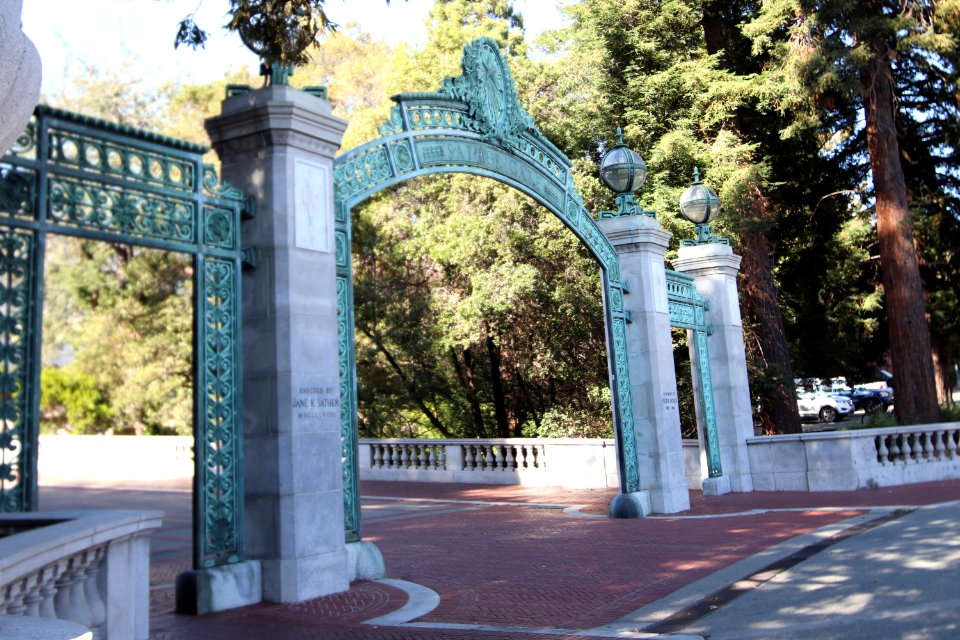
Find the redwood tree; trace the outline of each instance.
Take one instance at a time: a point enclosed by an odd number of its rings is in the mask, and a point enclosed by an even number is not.
[[[923,288],[914,241],[913,224],[897,134],[897,113],[898,55],[930,45],[941,12],[957,13],[957,0],[775,0],[765,3],[757,19],[746,30],[754,38],[755,50],[771,55],[772,65],[786,78],[794,78],[793,99],[811,104],[813,117],[834,114],[846,104],[859,105],[872,178],[889,335],[890,359],[893,367],[897,418],[903,424],[937,421],[939,417]],[[859,134],[857,120],[850,120],[845,132],[847,140],[856,140]],[[844,140],[834,135],[834,145],[842,145]]]

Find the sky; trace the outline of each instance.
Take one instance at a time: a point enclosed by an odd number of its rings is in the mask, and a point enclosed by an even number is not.
[[[257,69],[257,58],[243,46],[238,36],[220,28],[226,21],[227,0],[25,0],[22,15],[23,30],[37,46],[43,65],[43,94],[56,95],[69,88],[69,79],[91,65],[103,71],[118,70],[140,75],[147,84],[161,84],[167,81],[203,83],[222,78],[225,71],[246,67]],[[404,42],[421,45],[426,35],[425,23],[433,0],[392,0],[389,5],[383,0],[327,0],[325,7],[330,18],[341,26],[356,21],[362,29],[393,44]],[[527,35],[531,39],[541,32],[563,26],[563,19],[556,6],[565,0],[514,0],[514,9],[524,16]],[[182,46],[175,51],[173,44],[178,22],[195,10],[195,21],[210,35],[204,50],[195,51]]]

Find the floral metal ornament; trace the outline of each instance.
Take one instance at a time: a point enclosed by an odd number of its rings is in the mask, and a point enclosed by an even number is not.
[[[444,80],[437,94],[465,103],[469,108],[468,113],[475,122],[477,130],[490,140],[506,146],[517,143],[524,132],[537,130],[533,120],[517,101],[514,81],[506,61],[501,54],[497,43],[490,38],[484,37],[474,41],[465,47],[461,65],[462,75]]]

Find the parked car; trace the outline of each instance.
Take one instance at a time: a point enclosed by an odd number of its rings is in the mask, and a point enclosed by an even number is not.
[[[817,419],[823,422],[832,422],[837,421],[853,413],[854,409],[853,401],[846,396],[822,393],[798,392],[798,407],[801,419]]]
[[[845,396],[851,399],[854,405],[855,410],[862,410],[867,413],[872,413],[885,412],[893,403],[893,391],[889,388],[858,388],[842,390],[835,393]]]

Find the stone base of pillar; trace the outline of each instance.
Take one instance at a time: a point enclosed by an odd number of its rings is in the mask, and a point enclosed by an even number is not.
[[[386,577],[385,564],[381,553],[374,543],[366,541],[359,541],[346,544],[348,569],[347,573],[349,581],[360,580],[378,580]]]
[[[705,478],[702,482],[702,488],[704,496],[717,496],[726,494],[731,492],[731,485],[729,477],[725,476],[719,476],[712,478]]]
[[[176,579],[175,610],[177,614],[199,615],[232,609],[262,602],[262,586],[261,565],[259,561],[250,560],[243,562],[200,570],[187,571],[178,575]]]
[[[652,512],[651,502],[649,492],[645,491],[638,491],[636,492],[622,493],[618,494],[612,502],[610,508],[610,516],[613,518],[644,518]]]

